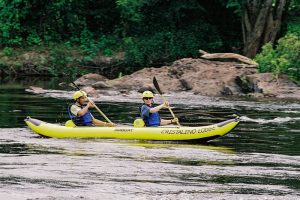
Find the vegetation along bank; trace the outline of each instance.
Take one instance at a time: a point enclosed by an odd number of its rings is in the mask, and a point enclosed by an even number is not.
[[[2,0],[0,4],[0,49],[0,72],[1,76],[12,75],[76,76],[92,72],[101,74],[111,79],[140,70],[146,67],[158,67],[170,64],[174,61],[183,58],[199,58],[198,50],[203,49],[209,52],[229,52],[238,53],[254,59],[259,63],[259,72],[271,72],[276,79],[282,74],[287,74],[291,80],[300,83],[300,8],[299,0],[268,0],[264,1],[230,0],[223,1],[217,0],[208,1],[194,0],[185,1],[143,0],[114,0],[100,1],[82,0],[72,1],[66,0],[46,1],[26,0],[22,1],[16,0]]]

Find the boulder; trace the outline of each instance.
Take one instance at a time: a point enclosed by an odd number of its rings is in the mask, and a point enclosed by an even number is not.
[[[111,80],[107,80],[105,77],[98,75],[86,75],[77,80],[86,83],[88,83],[96,88],[106,88],[110,87],[118,91],[125,91],[122,93],[126,94],[130,91],[135,91],[142,92],[146,90],[155,91],[153,84],[153,77],[155,76],[160,86],[160,88],[164,93],[173,92],[189,91],[195,94],[205,96],[228,96],[235,95],[239,96],[243,95],[255,97],[271,97],[300,99],[300,87],[288,79],[288,76],[279,76],[278,78],[269,73],[258,73],[256,65],[233,62],[222,62],[199,58],[197,59],[189,58],[186,58],[175,61],[170,66],[163,66],[159,68],[145,68],[130,75],[123,76],[123,77]]]
[[[111,87],[105,82],[103,81],[98,81],[96,82],[92,84],[91,83],[92,87],[93,87],[97,89],[103,89]]]
[[[89,97],[99,97],[98,93],[95,89],[95,88],[88,86],[86,86],[81,89],[81,90],[85,91]]]
[[[188,91],[188,90],[192,90],[193,87],[192,87],[191,83],[184,79],[179,79],[180,82],[183,88]]]
[[[243,92],[244,94],[253,93],[262,93],[262,89],[258,87],[257,82],[257,81],[252,79],[248,76],[237,76],[235,80],[237,85],[240,87],[242,93]]]
[[[257,86],[262,92],[265,97],[273,97],[291,99],[300,99],[300,87],[289,79],[287,75],[281,75],[277,78],[271,73],[257,73],[259,74],[248,75],[249,78],[257,83]]]
[[[141,86],[138,90],[139,93],[143,93],[145,91],[152,91],[150,92],[154,93],[157,91],[155,89],[152,85],[148,84],[144,84],[146,85]]]
[[[249,75],[256,72],[256,68],[250,67],[246,64],[242,64],[231,62],[226,62],[212,61],[204,59],[199,59],[185,58],[174,62],[172,65],[159,68],[145,68],[130,75],[125,76],[121,78],[110,80],[109,84],[116,88],[139,91],[140,92],[153,86],[152,79],[155,76],[163,92],[167,92],[190,91],[196,94],[207,96],[220,96],[224,94],[224,87],[229,87],[225,91],[226,95],[241,93],[239,87],[235,81],[236,76],[243,75]]]
[[[233,93],[229,87],[228,86],[224,86],[222,92],[221,90],[221,94],[225,96],[229,96],[233,95]]]
[[[93,74],[92,73],[84,75],[75,81],[73,82],[79,86],[90,86],[100,81],[104,82],[108,80],[107,78],[103,76],[98,74]]]

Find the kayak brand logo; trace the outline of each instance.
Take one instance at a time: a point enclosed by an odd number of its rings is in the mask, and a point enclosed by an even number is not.
[[[213,127],[203,128],[198,129],[184,130],[165,130],[161,131],[161,134],[189,134],[204,133],[209,132],[215,130],[215,129],[214,125]]]
[[[204,128],[198,129],[198,133],[202,133],[209,132],[215,130],[215,129],[214,125],[213,127]]]
[[[116,129],[113,131],[122,132],[133,132],[133,129]]]
[[[193,129],[191,130],[165,130],[161,131],[161,134],[193,134],[197,133],[197,129]]]

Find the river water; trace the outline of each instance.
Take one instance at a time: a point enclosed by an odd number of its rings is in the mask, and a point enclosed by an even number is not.
[[[169,142],[137,141],[101,139],[63,139],[41,138],[26,127],[23,120],[29,116],[53,123],[61,123],[67,120],[66,107],[70,101],[63,96],[44,94],[36,95],[25,90],[31,83],[25,82],[14,81],[7,83],[1,83],[0,104],[1,119],[0,124],[0,199],[40,199],[44,200],[63,199],[181,199],[300,199],[300,102],[284,101],[260,101],[217,99],[204,97],[195,97],[191,95],[173,96],[167,97],[171,102],[175,102],[174,111],[183,125],[192,126],[211,124],[231,118],[235,113],[241,116],[241,123],[228,135],[204,144]],[[137,112],[138,102],[127,97],[114,97],[109,100],[104,98],[98,105],[107,116],[116,123],[131,124]],[[44,81],[38,81],[34,84],[50,89],[57,89],[52,82]],[[163,111],[161,115],[165,118],[171,117],[167,111]],[[66,91],[68,95],[72,92]]]

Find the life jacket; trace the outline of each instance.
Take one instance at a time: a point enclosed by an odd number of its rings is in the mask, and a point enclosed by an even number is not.
[[[73,115],[71,111],[71,106],[73,105],[69,105],[68,108],[68,113],[71,119],[77,127],[78,126],[94,126],[92,122],[93,120],[92,116],[89,110],[82,116],[77,116]],[[80,106],[80,108],[85,108],[82,106]]]
[[[159,126],[160,124],[160,117],[158,112],[150,113],[149,112],[149,117],[143,116],[141,111],[142,107],[142,106],[138,109],[140,110],[140,115],[141,117],[144,121],[147,127],[152,126]],[[145,105],[149,107],[148,105],[144,104],[143,105]],[[152,108],[151,106],[150,108]]]

